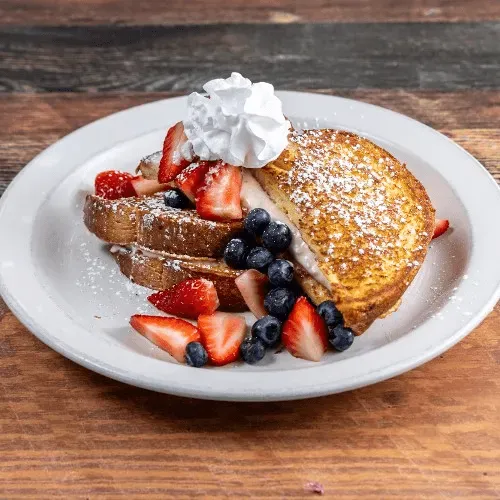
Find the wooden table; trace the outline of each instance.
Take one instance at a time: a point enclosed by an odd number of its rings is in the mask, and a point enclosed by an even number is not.
[[[322,483],[326,497],[339,499],[500,498],[500,311],[499,307],[466,339],[439,358],[414,371],[375,386],[340,395],[305,401],[263,404],[237,404],[196,401],[152,393],[114,382],[84,369],[56,354],[31,336],[0,301],[0,499],[79,498],[304,498],[316,495],[303,489],[308,480]],[[97,118],[134,105],[199,88],[206,80],[238,69],[250,78],[271,81],[280,89],[306,89],[351,97],[401,111],[438,129],[473,153],[500,182],[500,2],[491,0],[336,1],[312,0],[155,1],[151,0],[1,0],[0,9],[0,195],[17,172],[37,153],[69,132]]]

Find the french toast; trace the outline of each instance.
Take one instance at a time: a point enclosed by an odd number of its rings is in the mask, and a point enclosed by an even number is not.
[[[195,210],[189,209],[179,210],[166,207],[160,194],[143,197],[120,198],[116,200],[110,200],[90,194],[86,196],[84,208],[84,222],[87,228],[100,239],[108,243],[120,245],[136,244],[152,251],[161,251],[169,254],[186,255],[194,257],[222,257],[225,246],[234,235],[243,230],[242,221],[216,222],[202,219]]]
[[[402,295],[415,276],[425,257],[434,229],[434,210],[423,186],[396,158],[370,141],[348,132],[325,129],[291,132],[288,146],[278,158],[261,169],[252,169],[252,174],[274,203],[298,229],[304,241],[314,254],[319,268],[326,280],[321,283],[289,255],[294,262],[299,283],[315,304],[332,299],[344,316],[345,324],[357,334],[363,333],[375,319],[385,316],[397,308]],[[132,252],[121,252],[114,255],[122,271],[138,283],[156,289],[164,289],[177,280],[168,263],[171,256],[220,258],[228,241],[243,230],[241,221],[215,222],[201,219],[193,209],[173,210],[166,208],[160,194],[142,198],[124,198],[112,201],[88,194],[85,205],[84,219],[89,230],[104,241],[121,245],[135,245],[146,250],[132,266]],[[157,179],[161,152],[157,152],[142,159],[137,169],[147,179]],[[238,273],[218,259],[216,266],[223,270],[225,287],[231,288]],[[236,306],[244,309],[243,301],[235,288]],[[156,257],[150,252],[162,252],[166,254]],[[233,304],[232,297],[227,306],[232,310]]]
[[[244,311],[248,308],[233,281],[242,273],[228,267],[221,258],[224,248],[229,240],[242,231],[242,222],[215,222],[201,219],[194,210],[187,209],[183,210],[170,209],[163,203],[161,194],[143,197],[122,198],[111,200],[89,194],[86,198],[84,208],[84,222],[87,228],[100,239],[112,245],[111,251],[123,274],[137,284],[157,290],[165,290],[187,279],[203,277],[213,282],[217,291],[222,309],[228,311]]]
[[[217,292],[221,307],[224,311],[240,312],[248,309],[234,281],[242,272],[229,268],[221,259],[206,259],[175,255],[159,254],[135,247],[111,247],[111,252],[119,266],[121,272],[136,284],[156,290],[166,290],[188,279],[197,278],[204,278],[213,282]]]
[[[401,163],[386,151],[373,143],[352,133],[333,130],[307,130],[291,134],[289,146],[278,159],[253,172],[256,179],[279,209],[284,212],[300,232],[302,238],[315,255],[318,266],[326,280],[328,287],[318,282],[304,269],[298,266],[296,274],[301,285],[315,303],[332,299],[343,315],[345,324],[359,334],[363,333],[375,319],[384,315],[394,308],[420,268],[433,234],[435,221],[434,210],[423,186]]]

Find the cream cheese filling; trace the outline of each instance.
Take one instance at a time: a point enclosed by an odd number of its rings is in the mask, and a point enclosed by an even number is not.
[[[243,168],[243,176],[241,192],[241,199],[243,206],[249,209],[258,208],[263,208],[269,213],[272,219],[286,224],[290,229],[292,233],[292,242],[289,251],[297,262],[317,281],[331,291],[331,285],[319,267],[316,258],[314,254],[303,239],[300,232],[283,211],[281,211],[271,199],[252,174]]]

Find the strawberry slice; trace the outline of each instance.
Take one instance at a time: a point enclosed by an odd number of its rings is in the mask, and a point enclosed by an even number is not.
[[[137,196],[144,196],[151,195],[157,192],[164,191],[171,187],[167,184],[160,184],[157,180],[149,179],[145,179],[143,176],[139,175],[134,177],[130,181]]]
[[[441,219],[436,219],[435,223],[435,227],[432,239],[434,239],[440,236],[446,232],[448,230],[449,226],[449,220]]]
[[[178,122],[168,130],[163,146],[163,152],[159,167],[158,176],[159,183],[167,183],[171,181],[186,167],[190,164],[190,161],[186,160],[181,156],[180,151],[181,146],[186,142],[187,138],[184,132],[184,127],[182,122]]]
[[[149,296],[148,300],[161,311],[178,316],[195,319],[201,314],[213,314],[219,306],[219,299],[213,282],[202,278],[186,280],[174,286],[167,290],[157,292]]]
[[[293,356],[312,361],[319,361],[326,350],[328,346],[328,335],[326,323],[316,311],[307,298],[302,296],[296,302],[288,318],[283,325],[282,336],[282,341],[286,348]]]
[[[210,167],[215,162],[201,161],[198,163],[193,163],[182,171],[175,179],[176,184],[190,200],[194,202],[198,191],[201,186]]]
[[[240,168],[218,161],[210,167],[205,177],[203,185],[199,188],[196,199],[196,208],[198,213],[202,218],[215,221],[238,220],[242,218],[241,200],[240,195],[242,179]]]
[[[199,341],[200,337],[198,329],[190,323],[181,319],[161,316],[135,315],[130,318],[130,323],[133,328],[161,349],[166,351],[179,362],[183,363],[187,344],[194,341]]]
[[[132,197],[137,195],[131,182],[134,177],[132,174],[126,172],[122,172],[114,170],[109,171],[105,171],[98,174],[95,179],[95,194],[103,198],[112,200],[125,197]]]
[[[251,269],[244,272],[235,279],[235,283],[250,311],[259,319],[268,314],[264,306],[264,299],[269,289],[269,281],[267,276],[254,269]]]
[[[198,326],[203,343],[207,351],[209,358],[214,365],[221,366],[230,363],[238,359],[240,346],[245,336],[246,330],[246,323],[244,318],[230,313],[217,312],[211,315],[200,315],[198,318]]]

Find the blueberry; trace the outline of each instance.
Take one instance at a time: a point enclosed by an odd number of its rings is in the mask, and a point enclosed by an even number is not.
[[[164,192],[164,202],[167,207],[181,209],[189,207],[191,202],[184,194],[181,190],[177,189],[171,189]]]
[[[293,273],[294,269],[292,264],[288,261],[283,259],[277,259],[269,265],[268,271],[268,275],[270,283],[275,286],[282,287],[286,287],[292,282],[293,278]]]
[[[224,261],[231,267],[237,269],[244,269],[246,266],[246,260],[248,252],[248,245],[243,239],[239,238],[232,238],[228,243],[225,248],[224,253]]]
[[[255,236],[261,236],[264,231],[267,227],[271,221],[269,213],[265,210],[261,208],[255,208],[250,211],[247,216],[244,222],[244,226],[247,231],[251,234]]]
[[[267,347],[271,347],[275,345],[278,341],[280,337],[281,333],[282,324],[280,320],[273,316],[268,315],[263,317],[257,321],[253,324],[251,332],[253,337],[258,339]]]
[[[250,250],[246,259],[246,264],[249,269],[257,269],[265,274],[270,263],[274,260],[274,256],[270,251],[263,247],[255,247]]]
[[[292,234],[288,226],[280,222],[271,222],[268,226],[264,231],[262,237],[263,245],[269,250],[274,252],[278,252],[286,250],[290,246],[292,239]]]
[[[202,344],[198,342],[189,342],[186,347],[185,359],[187,364],[194,367],[201,367],[205,365],[208,360],[208,356],[206,351]]]
[[[250,364],[254,364],[263,359],[265,352],[265,347],[263,343],[258,339],[254,338],[248,338],[243,341],[240,347],[240,352],[243,359],[246,363]]]
[[[267,294],[264,301],[264,305],[269,314],[276,317],[281,320],[285,320],[292,309],[296,299],[295,293],[287,288],[275,288]]]
[[[338,325],[333,328],[329,328],[329,341],[332,346],[338,351],[344,351],[349,348],[352,344],[354,340],[354,335],[353,331],[349,328],[345,327],[341,325]]]
[[[323,318],[328,327],[335,327],[343,324],[343,318],[341,312],[338,310],[333,301],[329,300],[326,300],[317,307],[317,311],[319,315]]]

